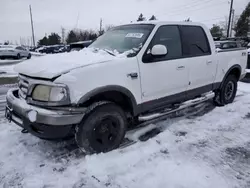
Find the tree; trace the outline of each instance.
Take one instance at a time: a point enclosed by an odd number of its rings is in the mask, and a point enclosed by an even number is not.
[[[210,30],[211,33],[213,37],[223,37],[223,28],[222,28],[218,25],[217,24],[213,24],[213,26]]]
[[[105,31],[108,31],[114,27],[116,26],[113,25],[106,25],[105,27]]]
[[[98,36],[96,32],[90,30],[89,36],[88,40],[95,40]]]
[[[76,30],[71,30],[68,34],[66,40],[66,41],[69,45],[71,43],[80,41],[93,40],[97,38],[99,33],[98,34],[92,30],[84,30],[74,29]]]
[[[183,21],[187,22],[192,22],[190,18],[189,18]]]
[[[142,13],[141,13],[138,18],[137,21],[137,22],[141,21],[145,21],[146,19],[143,15]]]
[[[105,31],[103,29],[99,31],[98,32],[98,36],[99,36],[103,35]]]
[[[80,40],[77,36],[76,32],[73,30],[71,30],[68,34],[66,38],[66,39],[67,44],[71,44],[70,43],[81,41]]]
[[[38,41],[38,46],[48,45],[48,39],[45,35],[43,38]]]
[[[236,37],[247,37],[247,35],[249,31],[248,32],[250,25],[249,27],[250,17],[250,2],[249,2],[245,9],[240,16],[240,18],[239,18],[237,23],[236,24],[235,30],[236,34],[235,33]]]
[[[51,33],[48,37],[48,45],[53,45],[60,44],[61,40],[61,37],[56,33]]]
[[[152,20],[157,20],[155,16],[153,14],[149,20],[151,21]]]

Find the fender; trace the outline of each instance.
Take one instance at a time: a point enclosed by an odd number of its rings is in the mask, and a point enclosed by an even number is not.
[[[123,94],[128,97],[132,106],[133,113],[134,115],[138,114],[139,111],[137,103],[135,98],[133,94],[126,88],[121,86],[115,85],[109,85],[107,86],[99,87],[94,89],[87,93],[82,97],[80,99],[77,104],[78,105],[83,103],[89,100],[90,98],[102,93],[109,91],[116,91]]]
[[[240,72],[240,76],[242,71],[242,70],[240,65],[236,64],[238,65],[234,65],[231,67],[229,69],[226,73],[220,85],[219,89],[221,89],[226,79],[230,73],[233,69],[238,69]]]

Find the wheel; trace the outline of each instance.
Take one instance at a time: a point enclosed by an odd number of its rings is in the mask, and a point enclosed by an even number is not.
[[[235,98],[237,90],[237,81],[238,81],[235,75],[229,75],[226,79],[222,86],[222,88],[217,92],[215,96],[214,101],[217,106],[221,106],[229,104],[233,102]]]
[[[16,59],[20,59],[21,57],[19,53],[18,53],[16,57]]]
[[[31,58],[31,54],[29,53],[27,57],[27,59],[30,59]]]
[[[85,117],[82,121],[76,128],[75,139],[79,147],[87,154],[106,152],[110,151],[119,147],[124,138],[127,127],[127,120],[126,116],[124,112],[120,107],[113,103],[105,103],[95,106]]]

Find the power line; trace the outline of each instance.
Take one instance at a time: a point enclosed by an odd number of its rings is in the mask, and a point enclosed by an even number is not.
[[[204,20],[199,21],[199,22],[203,22],[210,21],[217,20],[225,18],[226,17],[219,17],[215,18]]]
[[[184,7],[184,9],[189,7],[192,6],[190,7],[197,5],[198,2],[198,6],[200,2],[201,4],[201,0],[195,0],[197,1],[193,1],[187,4],[180,5],[179,4],[177,8],[177,5],[175,8],[171,8],[171,11],[167,11],[169,12],[167,13],[171,12],[170,13],[178,11],[178,12],[183,9]],[[212,0],[208,0],[210,1]],[[180,8],[181,6],[181,9]]]
[[[179,9],[178,13],[179,12],[182,12],[177,14],[175,13],[171,13],[173,14],[166,13],[159,15],[156,16],[167,15],[172,16],[184,14],[182,13],[184,12],[197,11],[205,9],[209,7],[217,6],[218,5],[223,4],[228,1],[219,1],[220,3],[213,4],[209,5],[205,5],[205,7],[203,7],[203,6],[196,9],[192,9],[193,7],[197,7],[197,5],[201,5],[202,4],[198,4],[195,6],[190,7],[191,9],[186,8],[184,9]],[[212,0],[208,0],[210,1],[205,1],[208,2],[212,2]],[[203,3],[202,5],[204,5]]]

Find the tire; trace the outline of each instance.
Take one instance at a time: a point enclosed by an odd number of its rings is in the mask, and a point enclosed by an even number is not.
[[[27,59],[31,59],[31,54],[28,54]]]
[[[21,57],[19,53],[18,53],[16,57],[16,59],[20,59]]]
[[[115,149],[119,147],[124,138],[127,127],[127,120],[126,116],[124,112],[120,107],[113,103],[105,102],[98,105],[94,105],[94,106],[85,116],[80,124],[76,126],[75,139],[79,147],[83,151],[87,154],[99,153],[104,152],[108,152]]]
[[[233,102],[235,98],[237,90],[237,81],[238,81],[235,75],[229,75],[226,79],[221,88],[216,94],[214,99],[215,105],[219,106],[223,106],[229,104]]]

